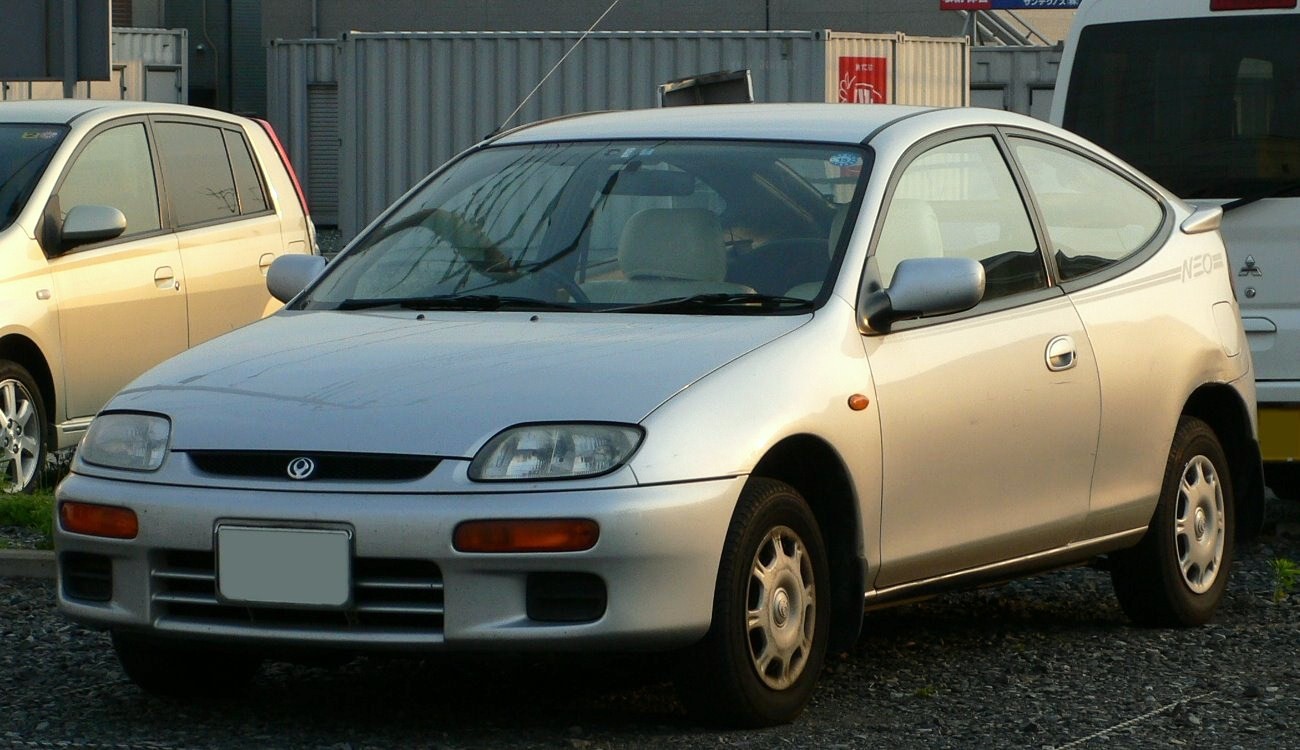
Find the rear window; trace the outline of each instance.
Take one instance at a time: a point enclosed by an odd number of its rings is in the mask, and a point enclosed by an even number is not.
[[[0,124],[0,229],[6,228],[13,222],[24,207],[35,185],[43,173],[52,155],[67,133],[67,127],[52,125],[12,124]]]
[[[1271,14],[1094,25],[1083,30],[1076,53],[1063,120],[1064,126],[1106,147],[1185,198],[1231,198],[1284,190],[1300,181],[1300,44],[1300,14]]]

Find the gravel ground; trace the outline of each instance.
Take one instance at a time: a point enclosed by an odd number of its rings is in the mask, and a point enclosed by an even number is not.
[[[1190,630],[1140,630],[1126,624],[1103,572],[1077,569],[872,614],[855,649],[831,659],[808,711],[794,725],[761,731],[719,731],[687,722],[665,683],[663,658],[613,659],[514,658],[398,659],[361,658],[335,665],[270,664],[241,698],[213,702],[165,700],[145,695],[123,678],[104,635],[67,623],[54,611],[52,582],[0,578],[0,748],[318,748],[334,750],[423,747],[562,748],[974,748],[1300,748],[1300,591],[1275,603],[1272,561],[1279,556],[1300,561],[1300,504],[1285,503],[1272,534],[1240,551],[1228,595],[1214,624]]]

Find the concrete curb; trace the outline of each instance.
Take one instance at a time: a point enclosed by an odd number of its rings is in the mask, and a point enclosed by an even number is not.
[[[0,550],[0,577],[41,578],[54,578],[56,574],[55,557],[53,551],[41,550]]]

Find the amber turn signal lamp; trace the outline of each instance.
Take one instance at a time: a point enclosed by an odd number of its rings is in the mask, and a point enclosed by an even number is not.
[[[138,533],[138,522],[136,514],[131,509],[70,501],[65,501],[59,505],[60,524],[63,530],[86,535],[122,539],[134,539]]]
[[[461,552],[488,553],[571,552],[589,550],[598,542],[599,526],[595,521],[584,519],[517,519],[513,520],[480,520],[463,522],[456,527],[453,538],[453,547]]]
[[[848,405],[851,410],[858,411],[862,411],[869,407],[870,401],[867,396],[860,394],[853,394],[848,399]]]

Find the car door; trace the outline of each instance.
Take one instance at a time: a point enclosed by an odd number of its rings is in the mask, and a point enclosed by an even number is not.
[[[1076,537],[1087,513],[1100,407],[1098,377],[1088,339],[1070,301],[1050,280],[1038,236],[999,137],[992,131],[974,131],[927,142],[908,156],[893,177],[868,269],[886,288],[898,261],[914,257],[966,257],[981,261],[987,277],[984,300],[965,313],[897,324],[887,333],[863,336],[875,382],[883,445],[881,560],[876,586],[882,588],[1010,560],[1065,545]]]
[[[266,270],[274,258],[284,251],[281,223],[271,203],[243,133],[236,125],[212,121],[156,119],[154,128],[159,146],[163,174],[182,260],[186,267],[190,345],[195,345],[260,318],[270,298],[265,281]]]
[[[143,371],[188,347],[188,331],[183,269],[175,238],[161,220],[157,178],[145,122],[138,120],[110,126],[91,135],[70,163],[59,183],[56,201],[61,214],[78,205],[106,205],[120,209],[126,217],[126,231],[114,240],[72,248],[49,259],[59,317],[65,395],[59,408],[66,420],[93,416],[111,396]],[[57,248],[46,248],[47,253],[57,253]]]

